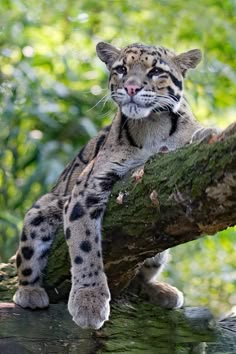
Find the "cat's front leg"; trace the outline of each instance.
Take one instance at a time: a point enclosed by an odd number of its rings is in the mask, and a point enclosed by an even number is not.
[[[192,136],[190,142],[190,144],[196,142],[200,142],[207,141],[212,137],[216,136],[221,132],[219,129],[211,127],[208,128],[202,127],[198,129],[192,134]]]
[[[118,159],[114,158],[107,159],[106,156],[99,160],[93,161],[89,164],[77,181],[72,192],[71,198],[65,206],[64,213],[64,226],[65,236],[68,244],[71,261],[72,286],[69,298],[68,309],[74,320],[79,326],[85,328],[90,327],[96,329],[100,328],[109,317],[109,308],[110,294],[104,269],[102,257],[101,234],[101,224],[104,211],[112,188],[114,184],[129,168],[129,164],[126,165],[123,158],[122,163],[117,163]]]

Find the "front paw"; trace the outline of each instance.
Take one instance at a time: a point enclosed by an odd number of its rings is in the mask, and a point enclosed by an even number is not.
[[[206,128],[202,127],[193,133],[192,138],[191,136],[190,144],[195,142],[199,142],[207,141],[211,138],[218,135],[220,132],[221,131],[216,128]]]
[[[82,328],[89,328],[98,329],[102,327],[105,321],[107,321],[109,317],[110,311],[109,300],[110,302],[110,293],[107,284],[103,284],[96,287],[77,288],[72,287],[69,298],[68,309],[75,323]]]
[[[29,308],[33,309],[40,308],[44,308],[48,307],[49,303],[49,299],[47,294],[45,290],[43,288],[39,287],[19,287],[15,294],[13,298],[13,301],[18,305],[24,308]]]

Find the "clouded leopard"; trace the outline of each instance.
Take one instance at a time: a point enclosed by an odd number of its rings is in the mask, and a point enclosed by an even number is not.
[[[114,184],[130,170],[144,164],[150,156],[162,151],[171,151],[183,146],[193,140],[198,139],[209,133],[211,129],[204,129],[195,119],[184,95],[184,78],[187,71],[196,67],[202,57],[200,51],[195,49],[178,55],[163,47],[133,44],[121,49],[100,41],[97,45],[97,53],[100,59],[105,62],[110,73],[109,82],[110,94],[117,106],[117,111],[111,125],[103,129],[94,137],[87,144],[64,170],[51,192],[41,197],[26,214],[19,247],[16,259],[19,281],[19,287],[13,300],[22,307],[37,308],[47,307],[49,303],[47,294],[41,286],[42,272],[46,265],[48,253],[56,232],[60,226],[64,225],[64,232],[71,260],[72,285],[69,298],[68,309],[75,322],[82,327],[100,328],[109,316],[110,294],[106,277],[103,268],[101,241],[101,222],[111,190]],[[162,252],[144,262],[140,269],[140,277],[149,286],[159,305],[169,308],[181,307],[183,303],[183,294],[171,285],[154,282],[155,277],[166,261],[168,253]]]

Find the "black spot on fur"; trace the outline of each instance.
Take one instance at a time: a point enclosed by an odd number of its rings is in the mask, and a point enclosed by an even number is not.
[[[96,284],[95,282],[93,283],[92,284],[93,287],[97,285]]]
[[[29,285],[29,282],[27,281],[22,281],[22,279],[19,283],[20,285],[25,286]]]
[[[30,268],[24,268],[26,269],[22,270],[22,275],[25,276],[30,276],[32,273],[32,269]]]
[[[64,209],[65,214],[66,214],[68,210],[69,202],[67,202]]]
[[[168,93],[171,97],[172,95],[172,97],[175,101],[175,93],[172,87],[171,86],[167,86]]]
[[[74,262],[77,264],[82,264],[83,262],[83,258],[79,256],[77,256],[76,258],[75,256]]]
[[[76,220],[84,216],[85,212],[82,206],[78,201],[74,206],[70,216],[70,220],[71,222]]]
[[[98,271],[95,271],[94,274],[96,276],[98,276]]]
[[[47,242],[51,240],[51,236],[50,235],[42,237],[42,239],[40,239],[44,242]]]
[[[80,249],[85,252],[87,253],[91,251],[92,248],[91,243],[90,241],[82,241],[80,245]]]
[[[100,184],[101,189],[104,191],[110,191],[115,183],[119,180],[120,180],[120,177],[116,174],[112,172],[108,172],[106,176],[102,177],[102,182]]]
[[[64,170],[61,175],[61,176],[63,179],[63,181],[65,181],[71,169],[71,167],[73,163],[73,162],[75,159],[64,169]]]
[[[86,276],[84,273],[82,276],[83,280]]]
[[[16,262],[17,268],[19,268],[22,262],[22,259],[19,253],[18,253],[16,258]]]
[[[54,219],[55,219],[59,221],[63,218],[62,217],[61,214],[54,214]]]
[[[100,217],[103,212],[103,208],[99,208],[95,209],[92,213],[91,211],[90,216],[92,219],[96,219]]]
[[[37,234],[33,231],[32,233],[31,231],[30,237],[33,239],[35,239],[36,235]]]
[[[45,220],[43,216],[40,215],[38,216],[31,221],[31,225],[33,226],[37,226],[44,222]]]
[[[36,209],[40,209],[40,205],[36,204],[34,204],[33,203],[32,208]]]
[[[92,277],[92,272],[90,272],[88,276],[91,277]]]
[[[93,267],[94,267],[94,263],[91,263],[90,266]]]
[[[72,162],[71,168],[67,176],[67,180],[65,188],[65,191],[67,191],[71,180],[71,176],[72,176],[75,170],[79,165],[79,163],[73,163],[76,161],[76,157]]]
[[[183,85],[181,80],[178,80],[170,71],[169,74],[174,84],[181,90],[182,90]]]
[[[170,112],[171,120],[171,128],[169,134],[169,136],[173,135],[176,131],[178,126],[178,121],[180,116],[176,113],[172,112]]]
[[[32,255],[33,257],[34,251],[32,247],[28,247],[24,246],[26,247],[22,247],[21,251],[23,256],[24,256],[24,258],[28,260],[31,259]]]
[[[89,287],[91,285],[87,283],[86,283],[82,285],[85,287]]]
[[[59,199],[57,202],[57,204],[58,208],[63,209],[64,203],[63,201]]]
[[[89,229],[86,229],[85,234],[86,232],[86,236],[90,236],[91,233]]]
[[[27,237],[25,231],[23,230],[21,237],[21,241],[23,242],[27,240]]]
[[[95,158],[97,155],[99,151],[103,145],[106,138],[106,135],[101,135],[97,141],[94,154],[93,158]]]
[[[97,255],[99,259],[101,256],[101,252],[99,251],[97,251]]]
[[[98,243],[99,237],[97,235],[95,238],[95,242]]]
[[[89,163],[87,162],[89,161],[85,158],[84,153],[86,146],[86,144],[80,151],[78,155],[79,159],[85,164]]]
[[[97,196],[93,194],[89,194],[86,199],[86,207],[89,208],[99,203],[100,202],[100,198]]]
[[[66,240],[68,240],[71,236],[71,231],[69,227],[66,229],[65,236]]]

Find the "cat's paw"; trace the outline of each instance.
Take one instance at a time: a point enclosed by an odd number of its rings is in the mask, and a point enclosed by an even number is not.
[[[98,329],[102,327],[105,321],[107,321],[109,317],[110,311],[109,300],[110,302],[110,293],[107,285],[105,284],[93,288],[89,287],[76,289],[72,287],[70,294],[68,305],[68,309],[75,323],[82,328],[89,328]]]
[[[153,303],[163,308],[173,309],[182,307],[184,303],[184,296],[182,292],[175,287],[172,286],[166,283],[157,282],[157,281],[155,282],[151,282],[147,284],[144,285],[143,292],[148,296],[148,300],[152,303]]]
[[[190,143],[207,141],[211,138],[215,136],[216,137],[220,132],[221,131],[216,128],[205,128],[203,127],[194,132],[191,138]]]
[[[43,288],[39,287],[19,287],[14,296],[13,299],[14,302],[24,308],[29,308],[33,309],[40,308],[44,308],[48,307],[49,303],[49,299],[47,294],[45,290]]]

